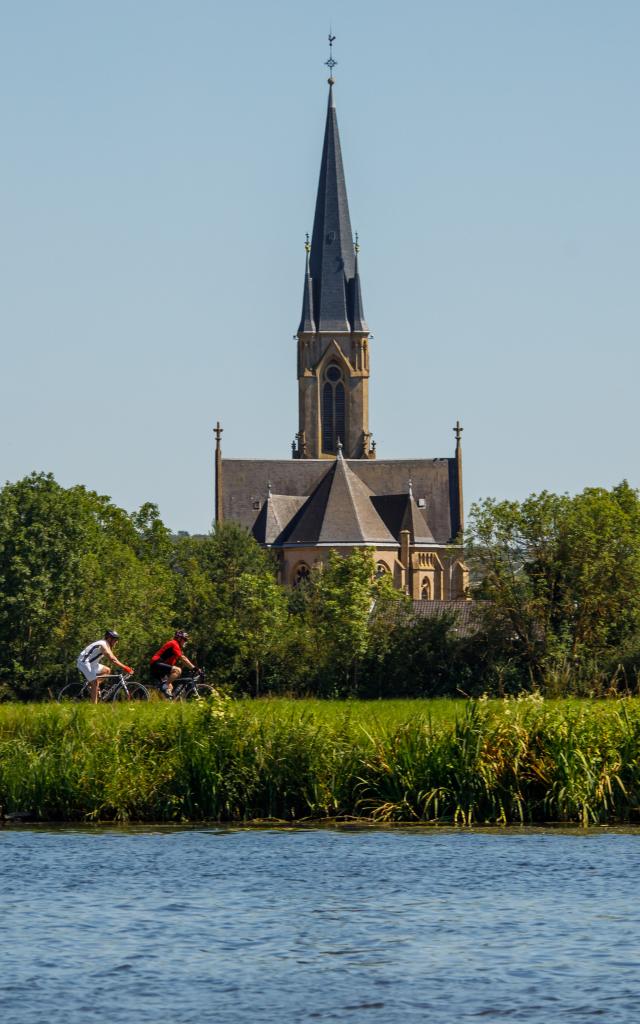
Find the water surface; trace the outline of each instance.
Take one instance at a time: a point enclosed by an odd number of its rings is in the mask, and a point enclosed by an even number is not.
[[[403,1022],[518,1021],[537,1022],[634,1022],[640,1019],[640,936],[636,893],[640,835],[610,833],[404,831],[80,830],[12,829],[0,832],[0,1018],[4,1024],[103,1024],[239,1022],[356,1021]]]

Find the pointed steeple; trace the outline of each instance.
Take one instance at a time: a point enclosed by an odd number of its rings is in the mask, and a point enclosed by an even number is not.
[[[401,523],[401,530],[408,530],[412,544],[434,544],[434,538],[423,513],[419,507],[413,494],[412,483],[410,478],[409,486],[404,513]]]
[[[307,255],[301,317],[297,333],[298,437],[305,440],[304,448],[293,446],[292,458],[335,458],[336,425],[339,421],[345,459],[374,459],[375,455],[369,425],[370,336],[364,313],[358,266],[358,243],[353,242],[336,112],[333,97],[334,79],[330,76],[328,105],[311,245]],[[331,51],[327,65],[332,73],[336,64]],[[336,37],[329,35],[330,50]]]
[[[350,330],[347,295],[350,282],[355,274],[355,259],[336,111],[333,96],[333,79],[330,79],[327,114],[312,237],[310,268],[313,290],[315,320],[318,331],[346,332]]]
[[[315,325],[313,309],[313,294],[312,281],[310,273],[310,251],[309,236],[307,233],[305,246],[306,258],[305,276],[301,319],[298,332],[315,333],[316,328]]]
[[[350,284],[351,296],[351,309],[350,318],[352,331],[359,332],[368,332],[368,327],[365,318],[362,300],[360,280],[358,266],[358,255],[360,249],[357,232],[354,248],[354,277]]]

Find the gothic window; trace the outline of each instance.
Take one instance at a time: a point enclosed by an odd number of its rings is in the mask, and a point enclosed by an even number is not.
[[[325,369],[322,393],[322,451],[329,454],[336,454],[338,441],[345,443],[346,435],[346,400],[344,380],[342,371],[338,365],[332,363]]]
[[[306,563],[302,562],[295,567],[293,578],[293,586],[296,587],[307,580],[310,575],[310,571],[309,567]]]
[[[424,600],[431,600],[431,585],[429,580],[426,576],[422,581],[421,594],[421,598]]]
[[[378,561],[376,564],[376,568],[375,575],[378,579],[390,572],[388,565],[383,561]]]

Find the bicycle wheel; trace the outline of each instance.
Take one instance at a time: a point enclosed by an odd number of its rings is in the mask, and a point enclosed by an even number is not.
[[[148,689],[138,682],[126,682],[126,691],[124,686],[119,686],[110,698],[111,702],[147,701],[149,697]]]
[[[211,684],[203,683],[198,683],[185,688],[175,699],[179,701],[199,700],[208,698],[216,693],[215,689]]]
[[[66,685],[58,694],[57,699],[58,703],[75,702],[80,702],[88,700],[90,696],[89,686],[85,681],[77,680]]]

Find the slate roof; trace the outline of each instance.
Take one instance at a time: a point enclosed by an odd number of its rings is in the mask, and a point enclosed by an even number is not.
[[[397,545],[397,541],[378,514],[371,500],[372,492],[353,471],[340,453],[312,493],[289,529],[283,534],[278,543],[285,546],[346,545]]]
[[[312,236],[309,270],[311,281],[311,296],[308,295],[306,278],[300,330],[312,330],[312,323],[318,331],[337,332],[349,332],[355,320],[358,324],[355,330],[368,331],[364,316],[359,279],[356,279],[356,263],[333,90],[330,83],[327,113]]]
[[[255,521],[252,531],[255,538],[259,543],[270,545],[275,543],[300,509],[305,504],[306,498],[302,496],[279,495],[269,494]]]
[[[409,530],[411,542],[415,544],[425,544],[434,543],[434,538],[422,512],[412,494],[408,494],[407,497],[403,519],[401,528]]]
[[[342,460],[345,476],[349,470],[350,491],[357,508],[361,534],[370,538],[378,529],[377,520],[382,522],[386,530],[397,541],[404,522],[410,520],[416,543],[449,544],[457,535],[457,479],[454,458],[424,460]],[[262,543],[276,543],[269,538],[290,510],[291,537],[307,501],[285,505],[286,498],[310,499],[325,477],[327,493],[331,476],[335,474],[337,461],[302,459],[276,460],[222,459],[222,478],[223,518],[238,522],[254,533]],[[327,509],[328,495],[322,490],[313,505],[313,517],[322,503]],[[364,518],[364,492],[377,518]],[[408,509],[408,480],[412,479],[415,508]],[[305,528],[307,535],[313,535],[312,514],[310,510]],[[269,480],[272,486],[271,507],[266,509]],[[340,523],[332,510],[331,521],[337,528]],[[363,492],[353,480],[354,476],[365,487]],[[425,501],[425,509],[418,508],[417,501]],[[334,537],[321,543],[339,543]]]

